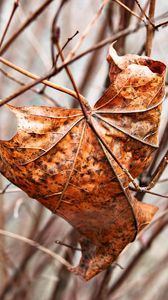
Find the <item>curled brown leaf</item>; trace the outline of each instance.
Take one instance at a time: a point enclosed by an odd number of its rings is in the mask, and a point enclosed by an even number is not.
[[[78,266],[71,269],[87,280],[91,278],[111,264],[128,243],[134,240],[139,230],[150,222],[157,208],[151,205],[139,203],[132,195],[128,188],[131,177],[136,178],[149,165],[154,151],[158,146],[158,131],[160,119],[162,99],[164,95],[164,86],[165,64],[146,57],[140,57],[136,55],[127,55],[119,58],[114,49],[110,48],[108,59],[110,63],[110,75],[111,84],[94,106],[88,113],[88,120],[79,109],[73,109],[46,107],[19,107],[7,106],[16,115],[18,122],[18,130],[15,136],[9,141],[0,141],[0,170],[3,175],[49,209],[62,217],[75,227],[81,234],[82,257]]]

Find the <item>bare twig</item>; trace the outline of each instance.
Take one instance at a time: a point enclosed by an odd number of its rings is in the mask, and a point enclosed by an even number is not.
[[[154,186],[157,182],[167,166],[168,166],[168,150],[162,159],[152,175],[149,183],[147,188],[149,188],[149,189],[153,187],[154,187]]]
[[[43,76],[26,85],[22,88],[18,90],[11,95],[0,101],[0,107],[4,105],[5,104],[6,104],[17,97],[29,90],[33,87],[39,83],[43,82],[43,80],[45,80],[50,74],[50,73],[48,74]],[[51,75],[53,72],[53,75],[55,71],[51,71]]]
[[[148,170],[143,174],[142,175],[140,179],[140,185],[145,186],[147,186],[150,182],[152,178],[152,182],[153,180],[153,179],[156,175],[159,176],[161,175],[160,171],[158,175],[157,174],[158,170],[158,166],[157,169],[157,173],[156,170],[156,163],[157,163],[161,153],[164,151],[168,144],[167,138],[168,124],[168,120],[167,123],[165,127],[163,135],[161,139],[159,148],[156,153],[155,155],[152,163]],[[163,157],[161,161],[162,161],[162,165],[161,172],[163,172],[167,164],[166,159]],[[141,196],[139,200],[142,200],[142,198]],[[160,169],[160,165],[159,163],[159,167]],[[157,178],[158,180],[159,178],[159,177]]]
[[[82,57],[94,51],[103,47],[108,44],[124,36],[126,36],[132,33],[134,33],[138,31],[140,29],[136,27],[132,29],[130,28],[128,28],[116,34],[112,37],[106,39],[84,51],[78,55],[72,58],[68,61],[63,63],[59,68],[58,66],[57,72],[60,72],[63,68],[64,70],[65,66],[71,64]],[[1,57],[0,60],[2,63],[8,66],[25,75],[33,79],[37,79],[41,77],[31,73],[24,69],[19,67],[5,59]],[[50,87],[58,90],[68,94],[75,98],[77,98],[77,96],[75,92],[71,90],[60,86],[55,84],[50,81],[46,80],[42,80],[42,83]]]
[[[96,44],[95,44],[89,48],[77,55],[67,61],[67,57],[66,60],[62,65],[58,67],[58,73],[67,65],[69,65],[80,59],[82,57],[88,54],[105,46],[123,37],[125,37],[130,34],[135,33],[145,26],[146,25],[142,24],[137,26],[136,25],[133,29],[131,25],[130,27],[120,31],[115,34],[111,37],[107,38]],[[154,21],[154,22],[163,18],[165,14],[161,14],[161,15],[155,18]]]
[[[140,0],[135,0],[135,2],[136,2],[138,6],[141,11],[142,15],[144,15],[148,22],[154,27],[155,27],[155,26],[147,14],[146,15],[145,9],[143,9],[139,1]]]
[[[7,184],[3,190],[0,190],[0,195],[5,194],[7,190],[11,184],[10,182],[9,184]]]
[[[56,38],[57,40],[56,33],[57,35],[56,30],[57,30],[56,25],[57,21],[63,7],[69,0],[61,0],[60,4],[56,12],[52,22],[51,29],[51,54],[53,66],[54,66],[55,62],[54,48],[55,40]]]
[[[155,29],[158,29],[160,27],[164,27],[168,25],[168,20],[165,21],[160,23],[156,25],[155,24]]]
[[[56,254],[52,251],[41,245],[37,242],[27,238],[11,232],[4,230],[0,229],[0,234],[2,235],[16,239],[26,243],[32,246],[49,255],[53,258],[55,259],[68,268],[72,268],[72,265],[68,263],[65,259],[60,256]]]
[[[5,299],[6,296],[15,284],[16,282],[19,278],[20,274],[23,274],[25,270],[28,263],[34,254],[37,252],[38,248],[34,247],[30,247],[29,250],[24,257],[19,266],[19,267],[14,270],[14,273],[9,280],[4,288],[1,292],[0,297],[1,300]],[[55,221],[55,217],[51,217],[40,232],[37,234],[36,239],[39,243],[43,243],[46,236],[48,230],[51,231],[53,226],[54,226]]]
[[[146,23],[144,19],[143,17],[142,19],[142,17],[138,15],[127,6],[121,1],[119,0],[112,0],[117,3],[128,11],[134,16],[140,20],[146,25]]]
[[[164,183],[168,181],[168,178],[164,179],[158,181],[159,184]]]
[[[155,29],[151,24],[150,22],[147,26],[147,31],[146,46],[145,51],[147,56],[150,56],[151,54],[152,49],[152,45]],[[149,13],[149,17],[152,22],[153,22],[155,10],[156,0],[151,0],[150,2]]]
[[[100,7],[91,21],[87,26],[79,40],[75,46],[70,52],[66,58],[65,61],[66,62],[73,58],[75,55],[75,54],[88,34],[93,27],[93,25],[94,25],[101,14],[105,6],[108,4],[109,0],[103,0],[103,2]]]
[[[55,58],[53,63],[55,67],[57,63],[59,57],[61,57],[61,59],[64,63],[65,58],[64,60],[63,53],[63,51],[69,43],[79,32],[78,29],[71,37],[67,39],[67,40],[63,46],[62,49],[59,45],[59,39],[55,39],[55,43],[57,47],[58,52]],[[65,68],[66,70],[66,65]]]
[[[145,188],[141,188],[141,192],[140,190],[139,193],[146,193],[156,196],[168,199],[168,196],[161,194],[150,191],[149,190]],[[133,191],[137,191],[137,189],[133,187],[129,186],[129,189]]]
[[[64,70],[65,66],[70,64],[74,62],[84,56],[95,50],[99,49],[104,46],[114,41],[119,38],[135,32],[139,29],[136,28],[132,29],[128,28],[127,29],[120,32],[115,35],[111,38],[108,38],[95,45],[91,47],[85,51],[66,62],[63,63],[57,70],[57,72],[60,72],[63,68]],[[40,79],[40,77],[16,65],[4,58],[0,57],[0,62],[1,62],[11,68],[25,75],[26,76],[36,80],[39,79]],[[77,99],[77,94],[73,91],[64,87],[58,85],[50,81],[41,79],[39,82],[41,82],[47,86],[48,86],[52,88],[63,92],[68,94],[73,97]],[[11,98],[7,98],[6,100],[5,98],[6,103],[11,100],[13,99]],[[27,90],[33,87],[33,86],[28,85],[30,86],[29,87],[25,89]],[[83,97],[84,100],[84,98],[81,94],[80,97]],[[37,84],[36,82],[34,85]],[[25,91],[24,89],[23,93]],[[1,101],[0,103],[1,105]]]
[[[135,1],[129,0],[123,0],[122,3],[127,5],[128,9],[129,10],[125,9],[125,5],[124,7],[120,5],[119,6],[119,15],[120,13],[118,25],[119,30],[116,31],[118,31],[122,30],[128,27],[132,17],[132,15],[130,12],[130,11],[134,11],[135,3]],[[116,49],[120,56],[125,54],[125,47],[126,39],[127,38],[123,37],[117,42],[116,47]],[[141,23],[141,19],[137,18],[137,22],[140,24]],[[142,15],[142,13],[140,17],[144,16]]]
[[[25,85],[25,87],[24,87],[15,93],[8,97],[0,101],[0,106],[1,106],[7,103],[18,96],[25,92],[39,83],[43,82],[42,83],[57,90],[61,91],[77,99],[78,99],[76,92],[67,88],[57,85],[47,80],[44,79],[47,78],[52,75],[55,74],[55,69],[51,71],[47,74],[42,77],[40,77],[19,67],[5,59],[1,57],[0,59],[0,63],[1,62],[6,65],[27,76],[35,80],[35,81],[29,84]],[[85,99],[81,94],[80,96],[84,101]]]
[[[42,94],[40,90],[33,88],[31,88],[31,92],[32,91],[37,94],[44,98],[46,100],[55,105],[59,106],[59,103],[54,99],[44,92]],[[11,80],[22,86],[25,86],[25,83],[23,81],[19,80],[15,77],[5,71],[1,68],[0,67],[0,72],[5,76]]]
[[[87,120],[88,118],[88,110],[90,110],[90,107],[87,101],[81,98],[76,84],[72,74],[69,68],[67,67],[69,66],[65,66],[65,69],[68,76],[69,77],[73,87],[75,91],[78,98],[78,100],[84,115],[86,118]],[[60,56],[63,62],[64,62],[64,56],[62,51],[59,45],[59,43],[60,42],[56,41],[56,45],[58,50],[58,54],[60,54]]]
[[[88,85],[90,86],[91,81],[92,83],[92,78],[94,78],[95,72],[96,67],[99,60],[99,55],[96,54],[98,53],[92,52],[92,54],[87,60],[87,64],[83,73],[83,77],[80,83],[79,87],[79,91],[83,94],[83,91],[87,90]],[[107,29],[107,20],[106,18],[102,21],[101,28],[99,31],[99,33],[96,40],[96,44],[101,41],[102,41],[105,35],[106,35]]]
[[[56,69],[57,63],[57,62],[59,58],[60,57],[62,52],[73,38],[79,33],[77,30],[76,32],[72,37],[68,38],[64,45],[63,44],[62,50],[60,47],[57,54],[55,58],[54,56],[52,63],[54,69],[54,66]],[[46,85],[44,85],[44,86],[40,92],[42,94],[44,93]],[[55,44],[56,44],[58,43],[57,38],[56,36],[55,38]],[[49,80],[53,75],[52,73],[51,76],[50,76],[46,79]]]
[[[0,41],[0,49],[2,45],[8,30],[14,15],[19,5],[19,0],[14,0],[13,6],[9,19],[7,23],[4,31]]]
[[[58,240],[56,240],[55,243],[59,245],[67,247],[73,250],[82,251],[81,248],[75,247],[67,244]]]
[[[59,39],[60,32],[59,28],[56,27],[56,23],[59,16],[64,5],[65,4],[70,0],[62,0],[60,3],[60,4],[56,12],[52,22],[51,29],[51,51],[52,67],[56,66],[54,67],[56,67],[57,61],[59,57],[59,55],[58,54],[55,58],[55,54],[54,49],[55,40]],[[44,85],[41,90],[41,94],[43,94],[45,92],[46,86],[47,85]],[[52,77],[50,77],[46,79],[48,79],[48,80]]]
[[[115,41],[124,36],[126,36],[133,33],[137,32],[140,29],[136,27],[134,28],[127,28],[113,35],[112,37],[108,38],[107,38],[96,44],[86,50],[75,56],[67,61],[67,58],[66,60],[62,65],[58,67],[58,72],[59,72],[67,65],[69,65],[73,63],[77,60],[78,60],[82,57],[86,55],[107,45]]]
[[[5,193],[4,190],[5,189],[1,189],[0,191],[0,195],[6,193],[4,194],[9,193],[13,193],[24,192],[20,189],[18,188],[14,188],[12,189],[11,189],[7,190],[9,189],[5,190]]]
[[[2,55],[12,44],[19,35],[34,21],[36,20],[36,19],[46,8],[53,0],[45,0],[38,8],[38,9],[33,12],[25,21],[17,30],[8,40],[1,49],[0,51],[0,55]]]
[[[97,50],[123,37],[125,37],[130,34],[135,33],[145,26],[145,24],[140,24],[142,25],[135,26],[134,28],[130,27],[120,31],[115,34],[111,37],[105,39],[98,43],[93,45],[93,46],[82,52],[78,55],[77,55],[72,58],[70,58],[67,62],[67,58],[66,60],[62,66],[58,67],[58,72],[64,68],[66,64],[67,65],[68,65],[74,62],[84,56],[92,52],[93,51]],[[164,16],[164,14],[162,14],[160,15],[154,19],[154,24],[155,22],[156,21],[162,19]],[[161,24],[159,25],[158,23],[158,26],[161,26]]]

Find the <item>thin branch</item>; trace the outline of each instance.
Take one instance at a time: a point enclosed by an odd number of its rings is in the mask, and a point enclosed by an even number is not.
[[[158,29],[160,27],[164,27],[168,25],[168,20],[163,22],[162,22],[156,25],[155,24],[155,29]]]
[[[155,28],[155,26],[149,17],[146,13],[144,9],[142,7],[139,1],[140,0],[135,0],[136,3],[140,10],[142,14],[143,15],[144,15],[148,22]]]
[[[128,27],[130,23],[132,17],[132,13],[131,15],[130,11],[134,11],[135,3],[135,1],[129,0],[125,0],[121,2],[125,4],[126,4],[129,10],[125,9],[126,8],[120,5],[119,8],[119,15],[118,26],[117,24],[118,30],[116,31],[119,31]],[[125,53],[125,47],[126,41],[125,37],[123,37],[117,42],[116,47],[117,52],[121,55],[124,55]],[[137,19],[140,25],[141,22],[141,19]],[[115,2],[114,0],[113,2]],[[118,6],[118,3],[117,4]]]
[[[147,26],[147,33],[146,46],[145,51],[147,56],[150,56],[151,55],[153,39],[154,35],[155,29],[151,24],[150,22]],[[156,2],[156,0],[151,0],[150,3],[149,12],[149,16],[150,20],[152,20],[153,22],[154,17]]]
[[[4,194],[5,192],[5,194],[8,193],[14,193],[23,192],[21,189],[17,188],[12,188],[14,189],[9,189],[8,191],[8,189],[4,191],[4,189],[2,190],[1,188],[0,192],[0,195]]]
[[[53,64],[56,65],[59,57],[61,57],[61,59],[64,63],[65,58],[64,60],[63,53],[63,51],[69,43],[69,42],[73,40],[73,38],[79,33],[78,29],[71,37],[67,39],[67,40],[61,49],[61,47],[60,47],[58,43],[59,43],[59,39],[57,39],[59,38],[55,39],[55,43],[57,47],[58,52],[55,59],[54,60]]]
[[[0,43],[0,49],[2,45],[8,30],[14,15],[19,5],[19,0],[14,0],[13,6],[9,19],[7,23],[4,31],[1,38]]]
[[[84,56],[90,53],[103,47],[108,44],[109,44],[118,39],[122,37],[136,32],[141,28],[144,26],[139,26],[141,27],[136,27],[132,29],[130,28],[128,28],[119,32],[112,37],[105,39],[99,43],[91,47],[72,58],[68,61],[63,63],[62,65],[58,67],[57,71],[58,73],[68,65],[72,64],[74,62]],[[37,79],[41,77],[31,73],[24,69],[19,67],[5,59],[1,57],[0,58],[0,62],[1,62],[6,65],[27,76],[33,79]],[[47,80],[43,80],[42,83],[50,87],[60,91],[68,94],[77,99],[77,96],[75,92],[71,90],[61,86],[57,85],[56,84],[52,82]]]
[[[164,129],[164,131],[161,139],[159,148],[156,153],[152,162],[152,163],[147,171],[143,173],[140,179],[140,185],[145,186],[146,186],[149,184],[150,184],[151,179],[154,180],[154,176],[156,179],[156,177],[158,170],[158,165],[156,169],[156,165],[160,156],[160,152],[161,154],[165,149],[167,146],[167,138],[168,124],[168,120],[167,123]],[[159,166],[160,169],[160,162],[161,164],[162,173],[163,171],[167,164],[165,158],[163,157],[161,161],[163,162],[161,163],[160,161]],[[142,198],[141,196],[139,200],[142,200]],[[159,178],[158,176],[157,181]],[[156,171],[157,168],[157,173]],[[167,154],[168,156],[168,153]],[[165,167],[164,166],[165,164]]]
[[[56,69],[57,62],[59,58],[61,55],[61,53],[66,47],[69,43],[79,32],[77,30],[76,32],[72,37],[68,38],[64,45],[63,44],[62,50],[60,47],[58,52],[56,56],[57,57],[54,57],[52,62],[53,68],[55,67]],[[43,94],[45,90],[46,85],[43,85],[45,86],[41,89],[40,93]],[[57,45],[57,41],[58,39],[56,36],[55,38],[55,42]],[[49,80],[53,75],[53,74],[46,79]]]
[[[8,40],[1,49],[0,51],[0,55],[4,54],[4,53],[11,45],[15,40],[30,24],[37,19],[37,18],[46,8],[53,0],[45,0],[38,8],[38,9],[33,12],[24,22],[17,30]]]
[[[0,195],[5,194],[7,190],[11,185],[11,183],[10,183],[8,184],[7,184],[3,190],[0,190]]]
[[[48,74],[41,77],[40,77],[32,82],[26,85],[22,88],[18,90],[11,95],[7,97],[4,99],[0,100],[0,107],[14,99],[27,91],[36,85],[40,83],[44,80],[50,76],[50,74],[54,74],[55,73],[54,69],[53,71],[50,71],[52,72]]]
[[[80,93],[79,92],[76,84],[72,74],[69,68],[67,67],[69,66],[65,66],[65,69],[68,76],[69,77],[73,87],[77,95],[78,99],[80,105],[84,115],[87,120],[88,118],[88,110],[90,110],[90,107],[87,101],[85,99],[85,101],[80,97]],[[59,43],[60,42],[56,41],[56,45],[58,50],[58,54],[60,54],[60,56],[63,62],[64,62],[64,56],[62,50],[59,45]]]
[[[73,250],[80,251],[82,251],[82,249],[77,247],[72,246],[58,240],[56,240],[55,243],[59,245],[64,246]]]
[[[13,286],[19,278],[20,274],[23,274],[25,271],[27,265],[32,257],[37,251],[38,249],[35,247],[30,247],[28,251],[19,265],[14,271],[11,277],[5,286],[0,295],[0,299],[2,300],[5,299],[7,294],[11,291]],[[55,224],[54,225],[55,219],[55,218],[53,215],[47,222],[39,232],[37,232],[36,239],[38,242],[43,243],[45,239],[46,241],[47,232],[52,232],[52,229]]]
[[[109,0],[103,0],[103,2],[100,7],[91,21],[87,26],[79,40],[75,46],[70,52],[67,56],[65,60],[65,62],[69,61],[71,59],[75,56],[75,54],[79,48],[86,37],[89,33],[92,28],[95,24],[97,20],[101,14],[105,6],[108,4]]]
[[[138,15],[127,6],[121,1],[119,0],[112,0],[117,3],[128,11],[134,16],[140,20],[146,25],[146,23],[144,19],[143,17],[142,19],[142,17]]]
[[[56,12],[52,22],[51,29],[51,54],[53,66],[54,66],[55,59],[54,50],[55,38],[58,39],[56,36],[57,33],[55,32],[56,30],[56,24],[59,16],[63,7],[69,0],[61,0],[60,4]]]
[[[52,251],[41,245],[37,242],[27,238],[11,232],[4,230],[0,229],[0,234],[2,235],[16,239],[26,243],[33,247],[34,247],[47,254],[58,261],[62,264],[68,269],[71,269],[72,267],[72,265],[68,263],[65,259],[60,256],[56,254]]]
[[[168,182],[168,177],[167,179],[163,179],[158,181],[159,184],[163,183]]]
[[[151,177],[149,184],[148,183],[147,189],[149,189],[153,187],[154,187],[154,186],[157,182],[167,166],[168,166],[168,149],[166,153],[155,170]]]
[[[59,106],[59,105],[56,100],[51,97],[47,94],[45,92],[41,93],[41,90],[35,89],[36,88],[31,88],[31,92],[32,91],[37,94],[41,96],[46,100],[55,105]],[[2,69],[0,67],[0,72],[6,77],[13,81],[22,86],[25,86],[25,83],[20,80],[19,80],[8,73]]]
[[[34,86],[39,83],[42,83],[50,87],[60,91],[64,93],[68,94],[73,97],[77,99],[78,99],[78,97],[76,93],[74,91],[56,84],[49,81],[44,78],[47,78],[53,74],[55,74],[55,70],[53,71],[51,71],[46,75],[42,77],[40,77],[24,69],[19,67],[5,59],[1,57],[0,58],[0,62],[1,62],[6,65],[23,74],[35,80],[35,81],[29,84],[25,85],[26,86],[12,95],[0,101],[0,106],[1,106],[7,103],[16,97],[20,95]],[[81,94],[80,97],[84,100],[86,100]]]
[[[145,188],[141,187],[141,191],[138,191],[140,193],[146,193],[156,196],[168,199],[168,196],[153,192],[152,192]],[[129,189],[133,191],[137,191],[138,190],[136,188],[129,186]]]
[[[136,27],[134,28],[127,28],[113,35],[112,37],[108,38],[105,39],[89,48],[77,55],[67,61],[67,58],[65,61],[62,65],[58,67],[58,72],[59,72],[67,65],[69,65],[80,59],[82,57],[88,54],[105,46],[119,39],[120,38],[136,32],[142,27],[138,28]]]
[[[118,32],[111,37],[107,38],[96,44],[72,58],[71,58],[68,62],[66,58],[66,62],[63,65],[58,68],[58,72],[63,69],[65,65],[68,65],[74,62],[84,56],[92,52],[93,51],[97,50],[105,46],[106,45],[118,40],[119,39],[125,36],[129,35],[133,33],[135,33],[146,26],[143,24],[142,23],[139,27],[139,25],[133,28],[131,27],[125,29]],[[164,14],[161,14],[161,15],[155,18],[154,21],[154,22],[163,18]],[[160,24],[154,27],[161,26],[161,24]],[[166,22],[168,22],[167,20]]]
[[[64,69],[66,65],[68,65],[72,63],[91,52],[101,48],[102,47],[114,41],[119,38],[135,32],[139,30],[139,27],[138,29],[136,28],[132,29],[128,28],[128,29],[122,31],[110,38],[108,38],[84,51],[70,60],[66,62],[65,62],[57,69],[57,73]],[[29,77],[33,79],[40,79],[40,77],[16,65],[4,58],[0,57],[0,62],[1,62],[11,68],[25,75],[25,76]],[[69,89],[58,85],[50,81],[46,80],[42,80],[42,83],[52,88],[60,91],[70,95],[71,96],[77,99],[77,94],[73,91]],[[82,95],[79,96],[85,99]]]
[[[100,56],[96,54],[98,53],[92,52],[90,56],[87,60],[84,72],[83,73],[82,79],[81,79],[79,87],[79,91],[83,94],[83,91],[87,91],[87,87],[90,87],[90,84],[94,78],[95,74],[95,71],[97,67],[98,62],[100,58]],[[98,34],[95,41],[95,45],[96,44],[104,39],[103,38],[106,36],[107,30],[108,21],[105,17],[102,22],[101,27],[98,32]],[[108,11],[111,6],[109,4]],[[76,104],[76,103],[77,102],[73,103]]]
[[[134,27],[135,28],[130,27],[120,31],[115,34],[111,37],[107,38],[85,50],[79,54],[71,58],[67,61],[67,58],[66,60],[62,65],[58,67],[57,72],[58,70],[58,74],[66,65],[69,65],[73,63],[77,60],[86,55],[107,45],[123,37],[125,37],[130,34],[135,33],[141,29],[144,28],[145,25],[143,24],[139,25],[138,23],[138,26]],[[163,18],[164,14],[161,14],[161,15],[155,18],[154,21],[156,21],[162,18]]]
[[[70,0],[62,0],[60,3],[60,4],[56,12],[52,22],[51,29],[51,51],[52,67],[56,66],[54,67],[56,67],[57,61],[59,57],[59,55],[58,54],[55,58],[55,53],[54,48],[55,40],[58,40],[60,35],[60,31],[59,28],[56,28],[56,23],[59,16],[64,5],[65,4]],[[43,94],[45,92],[46,86],[44,85],[41,90],[41,94]],[[48,79],[48,80],[52,77],[46,79]]]

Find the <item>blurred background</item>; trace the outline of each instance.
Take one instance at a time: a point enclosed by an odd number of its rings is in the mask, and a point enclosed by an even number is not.
[[[108,1],[99,15],[99,9],[103,1],[58,0],[46,1],[20,0],[0,50],[0,55],[20,67],[41,77],[52,68],[52,62],[53,40],[52,27],[54,20],[59,32],[59,41],[61,46],[78,31],[80,32],[69,42],[64,51],[65,58],[80,40],[81,41],[75,55],[82,54],[93,46],[97,48],[71,63],[70,68],[80,92],[88,99],[92,106],[108,86],[108,65],[106,58],[110,42],[117,40],[115,47],[120,55],[131,53],[142,55],[147,54],[147,31],[151,23],[155,24],[151,55],[153,58],[168,64],[168,1],[128,0],[122,0]],[[69,272],[58,262],[49,256],[21,241],[0,235],[0,300],[22,299],[29,300],[78,300],[109,299],[132,300],[136,299],[155,300],[164,300],[168,298],[168,238],[167,240],[168,230],[166,224],[163,229],[157,234],[149,248],[143,250],[141,256],[135,260],[128,273],[127,268],[132,260],[142,247],[141,243],[137,240],[126,248],[121,254],[117,261],[119,265],[113,266],[88,282],[84,282],[79,278]],[[54,215],[35,200],[30,198],[23,192],[9,182],[0,174],[0,229],[4,229],[38,242],[42,245],[67,259],[71,264],[77,264],[80,256],[80,252],[55,243],[56,240],[78,247],[77,235],[74,229],[62,219]],[[38,85],[12,100],[11,104],[18,106],[37,105],[72,107],[77,107],[77,101],[71,97],[54,89],[38,84]],[[31,82],[30,78],[1,63],[0,64],[0,100],[4,99],[20,89],[25,84]],[[161,145],[149,170],[140,177],[140,183],[144,184],[154,171],[167,150],[168,146],[168,106],[166,93],[163,109],[160,130],[160,137]],[[6,106],[1,106],[0,111],[0,139],[9,139],[14,135],[17,129],[16,120]],[[0,0],[0,39],[3,34],[13,8],[14,0]],[[168,209],[168,199],[148,194],[144,195],[136,195],[140,200],[157,205],[160,209],[155,218]],[[168,195],[168,173],[166,168],[152,191],[164,195]],[[72,85],[64,69],[55,76],[50,79],[52,82],[72,89]],[[155,4],[155,10],[153,17],[149,20],[149,7]],[[145,238],[150,237],[153,233],[152,225],[145,234]],[[104,45],[100,48],[94,46],[105,41]],[[85,29],[90,29],[84,37]],[[62,64],[59,59],[58,66]]]

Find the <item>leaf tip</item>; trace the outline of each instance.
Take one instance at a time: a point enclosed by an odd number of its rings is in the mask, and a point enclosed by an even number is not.
[[[116,65],[119,66],[121,61],[122,61],[122,57],[118,55],[116,50],[115,50],[114,46],[117,42],[117,40],[115,41],[110,45],[108,54],[107,59],[108,62],[110,63],[115,62]]]

